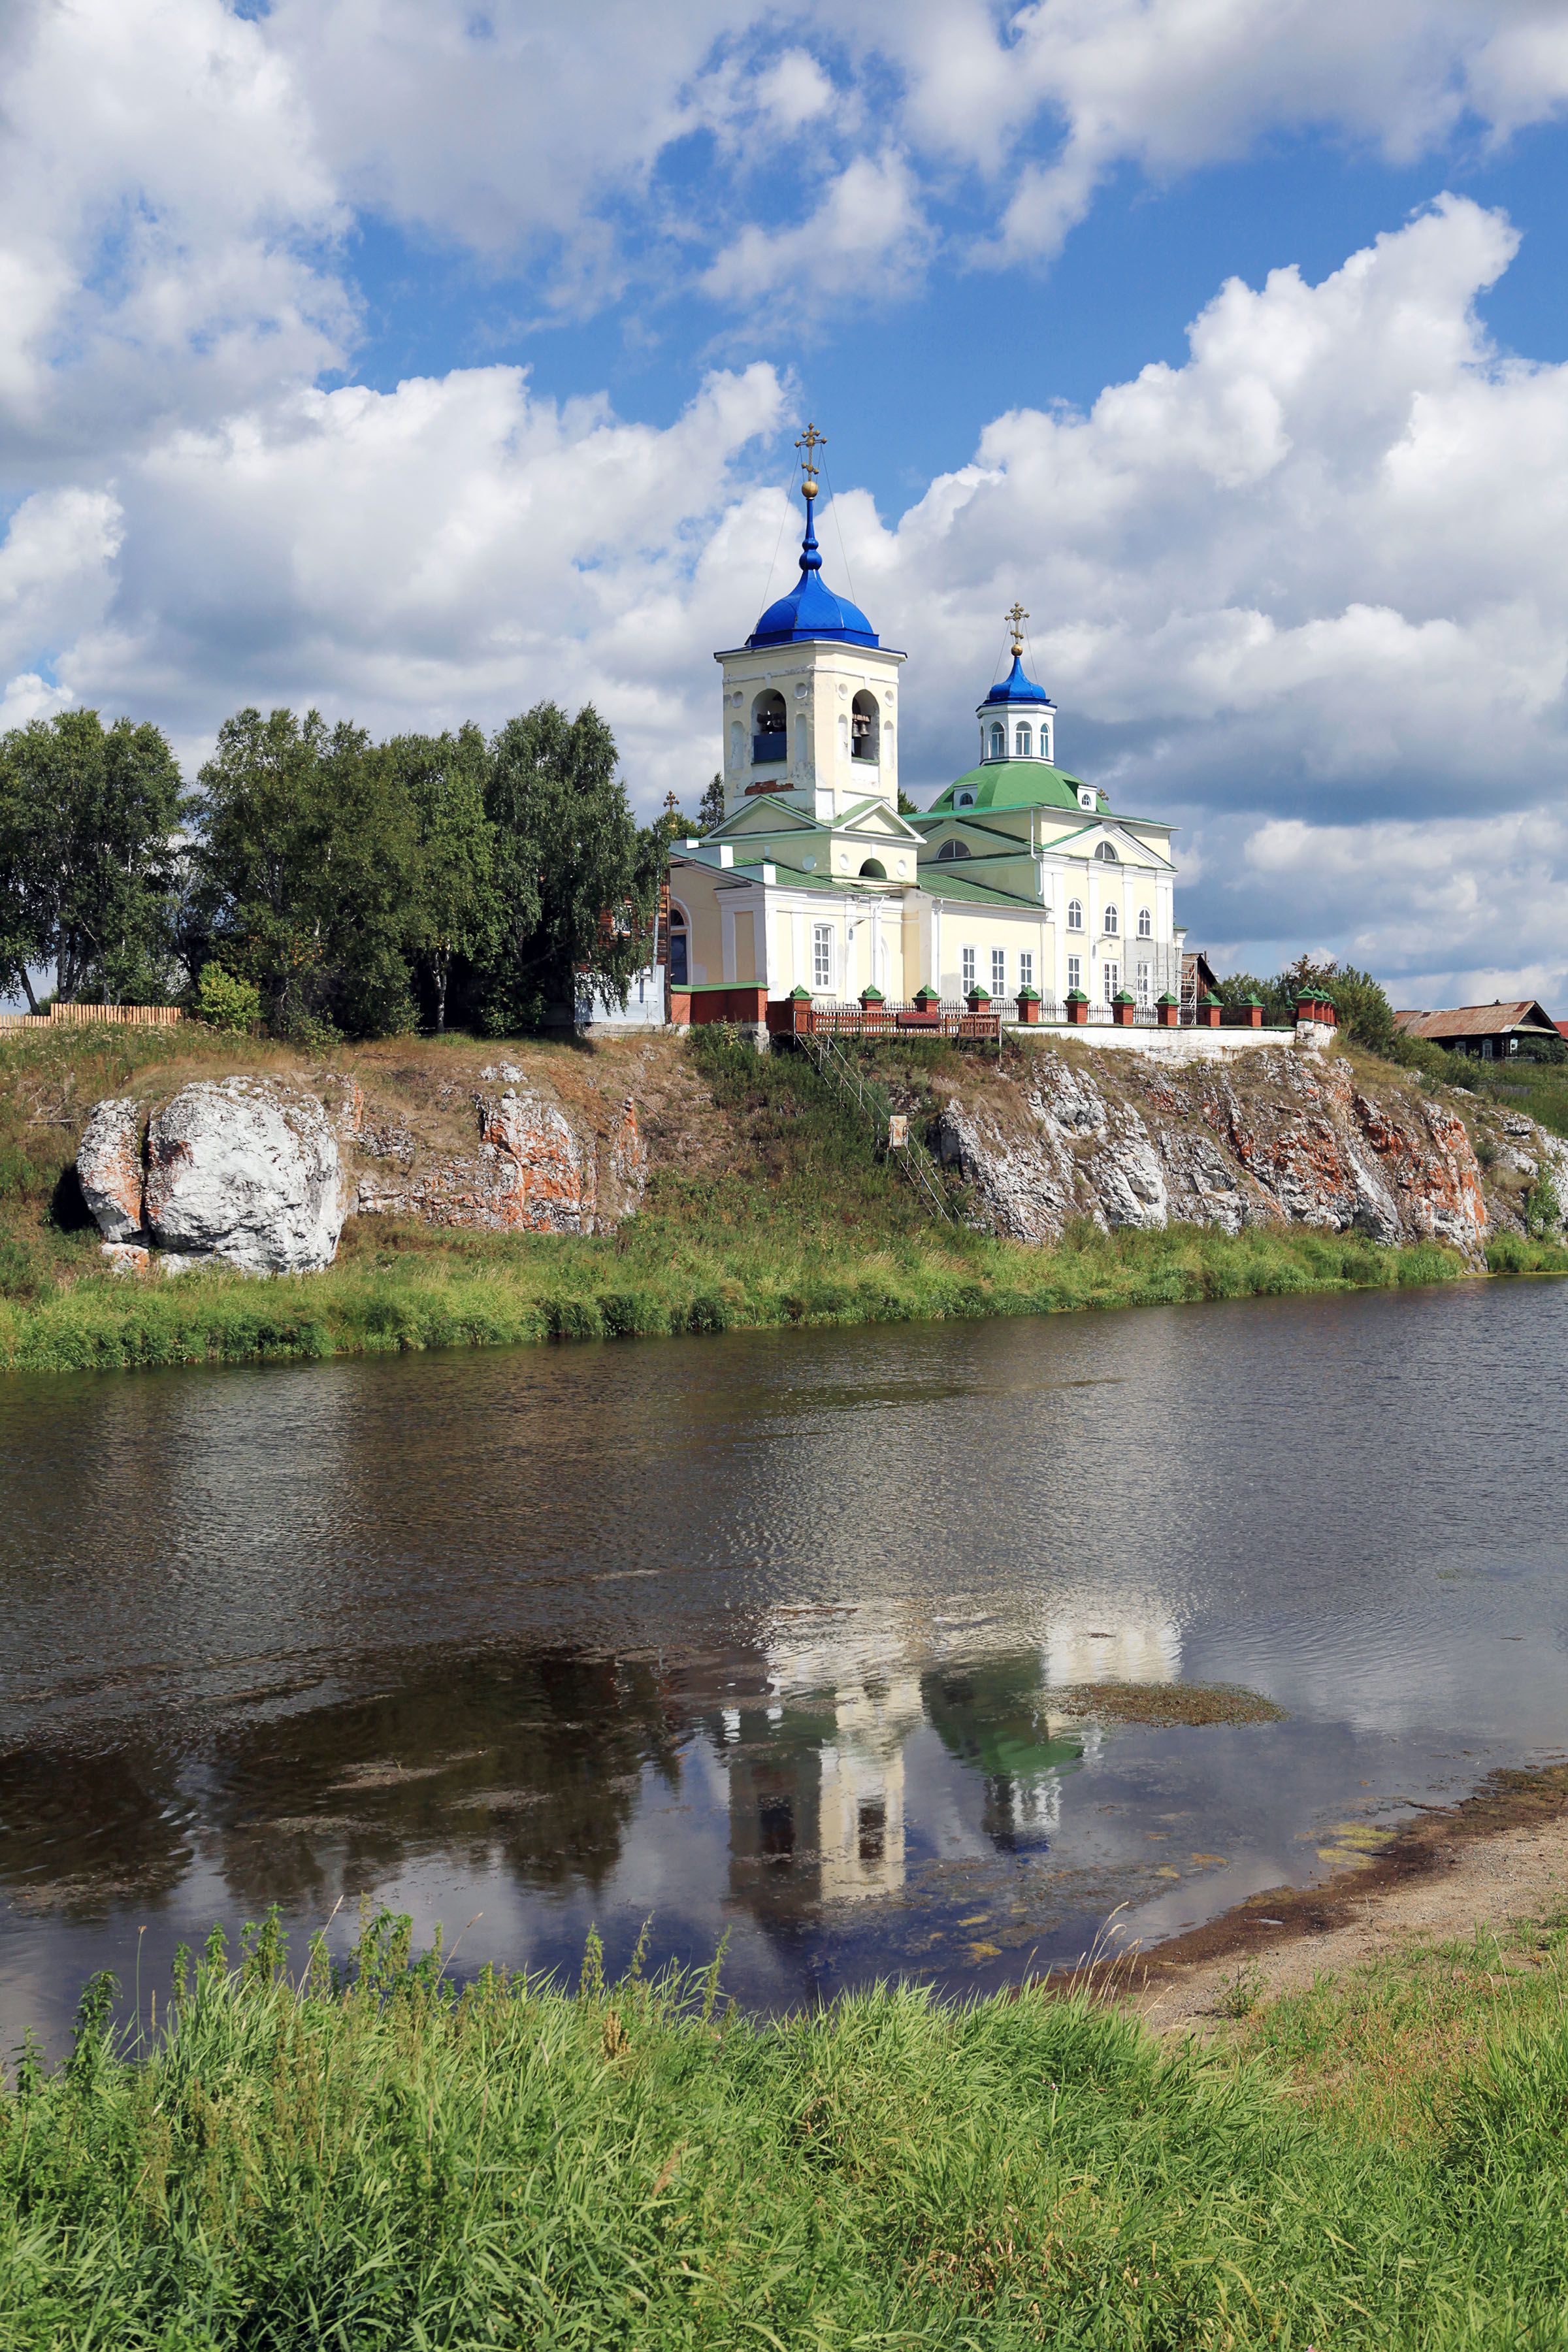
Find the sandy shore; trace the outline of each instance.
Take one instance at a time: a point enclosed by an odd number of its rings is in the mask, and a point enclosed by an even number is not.
[[[1261,1998],[1309,1988],[1321,1970],[1342,1974],[1415,1936],[1439,1942],[1472,1938],[1479,1926],[1500,1929],[1510,1921],[1562,1910],[1568,1900],[1568,1766],[1532,1772],[1501,1771],[1457,1807],[1430,1810],[1363,1863],[1306,1890],[1281,1888],[1258,1895],[1203,1927],[1094,1973],[1096,1987],[1132,2003],[1157,2032],[1200,2032],[1220,2024],[1224,1991],[1249,1959],[1258,1963]]]

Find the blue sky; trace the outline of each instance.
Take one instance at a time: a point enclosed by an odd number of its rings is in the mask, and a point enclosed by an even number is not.
[[[1061,755],[1128,807],[1177,822],[1184,919],[1223,965],[1270,970],[1305,946],[1372,966],[1403,1003],[1529,992],[1568,1012],[1568,9],[1552,0],[866,0],[850,8],[560,6],[449,0],[20,0],[0,25],[9,103],[0,135],[0,276],[9,330],[0,373],[0,723],[83,702],[160,720],[193,776],[223,716],[246,701],[315,704],[387,731],[593,698],[615,724],[638,809],[696,794],[718,759],[715,646],[741,636],[790,567],[792,440],[808,414],[827,432],[826,565],[906,651],[903,771],[923,800],[964,765],[1014,594],[1031,611],[1031,660],[1059,704]]]

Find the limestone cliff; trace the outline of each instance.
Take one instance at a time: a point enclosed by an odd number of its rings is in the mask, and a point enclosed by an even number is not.
[[[1478,1113],[1481,1157],[1451,1092],[1433,1094],[1391,1072],[1374,1083],[1360,1077],[1349,1057],[1259,1052],[1229,1065],[1173,1068],[1135,1055],[1043,1049],[1031,1055],[1023,1078],[998,1076],[976,1062],[974,1082],[941,1087],[935,1139],[942,1157],[972,1186],[973,1214],[1004,1234],[1041,1244],[1057,1240],[1069,1218],[1086,1216],[1103,1226],[1160,1227],[1177,1220],[1237,1230],[1280,1220],[1338,1232],[1359,1231],[1384,1244],[1437,1240],[1478,1259],[1492,1230],[1522,1227],[1522,1198],[1542,1156],[1556,1169],[1559,1195],[1568,1200],[1568,1147],[1524,1118],[1489,1109]]]

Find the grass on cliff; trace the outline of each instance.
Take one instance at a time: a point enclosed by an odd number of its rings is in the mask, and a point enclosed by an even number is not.
[[[1565,1969],[1560,1922],[1528,1953],[1427,1951],[1251,2012],[1212,2047],[1163,2048],[1126,2012],[1027,1990],[949,2009],[909,1986],[883,1987],[775,2025],[727,2011],[714,1978],[603,1985],[592,1939],[578,1993],[489,1972],[459,1993],[385,1916],[369,1924],[341,1981],[318,1945],[302,1982],[289,1981],[270,1922],[233,1970],[216,1941],[155,2035],[118,2042],[105,2025],[110,1987],[89,1986],[71,2060],[51,2075],[25,2055],[0,2103],[0,2309],[15,2352],[302,2352],[312,2347],[705,2348],[1006,2347],[1542,2347],[1568,2343]]]
[[[692,1047],[734,1139],[733,1165],[717,1177],[656,1171],[644,1212],[611,1236],[523,1236],[451,1231],[371,1216],[348,1221],[335,1265],[323,1275],[258,1282],[216,1270],[169,1281],[125,1279],[106,1270],[70,1169],[84,1105],[136,1084],[159,1059],[178,1060],[183,1073],[233,1065],[233,1044],[188,1033],[90,1033],[7,1049],[0,1106],[0,1365],[62,1370],[774,1327],[1035,1313],[1432,1283],[1468,1271],[1454,1252],[1435,1246],[1384,1250],[1358,1236],[1259,1227],[1233,1238],[1210,1228],[1106,1234],[1082,1222],[1048,1253],[931,1221],[900,1179],[874,1158],[864,1131],[798,1056],[765,1056],[712,1033]],[[879,1059],[879,1073],[893,1088],[917,1095],[953,1049],[936,1045]],[[1568,1256],[1519,1246],[1520,1267]],[[245,1055],[266,1066],[267,1047]]]

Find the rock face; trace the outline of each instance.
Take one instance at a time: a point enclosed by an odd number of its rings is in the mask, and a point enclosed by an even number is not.
[[[149,1126],[143,1208],[145,1223],[161,1249],[193,1257],[215,1257],[256,1273],[318,1271],[332,1263],[343,1218],[336,1139],[323,1108],[314,1097],[256,1079],[233,1077],[188,1085],[153,1117]]]
[[[611,1230],[641,1205],[646,1180],[646,1156],[632,1099],[626,1098],[605,1155],[604,1181],[595,1138],[578,1134],[561,1108],[520,1081],[521,1074],[505,1065],[499,1073],[504,1091],[472,1094],[479,1139],[473,1153],[449,1153],[416,1160],[416,1139],[405,1129],[395,1132],[362,1125],[358,1139],[365,1150],[404,1164],[361,1176],[354,1200],[357,1211],[415,1217],[437,1225],[481,1227],[499,1231],[579,1233]]]
[[[966,1105],[955,1095],[943,1108],[939,1133],[942,1157],[960,1163],[987,1222],[1017,1239],[1041,1244],[1057,1240],[1069,1217],[1084,1214],[1103,1226],[1162,1227],[1173,1221],[1215,1224],[1233,1234],[1250,1224],[1283,1220],[1337,1232],[1360,1231],[1384,1244],[1436,1239],[1479,1257],[1489,1226],[1479,1167],[1462,1118],[1417,1091],[1379,1103],[1358,1089],[1350,1064],[1279,1055],[1226,1070],[1210,1066],[1175,1073],[1135,1055],[1077,1065],[1048,1050],[1040,1052],[1019,1119],[993,1087]]]
[[[76,1171],[88,1206],[107,1243],[128,1243],[139,1238],[142,1221],[142,1169],[139,1112],[135,1101],[109,1099],[99,1103],[91,1113],[79,1149]]]

